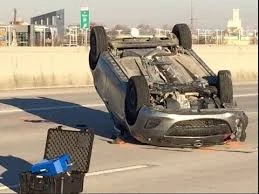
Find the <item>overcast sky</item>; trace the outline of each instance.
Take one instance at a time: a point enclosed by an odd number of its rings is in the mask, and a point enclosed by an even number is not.
[[[66,24],[71,24],[79,23],[79,12],[81,4],[87,4],[91,11],[91,19],[96,22],[111,26],[117,24],[125,24],[132,27],[142,23],[149,24],[155,27],[159,27],[165,24],[173,25],[180,22],[190,23],[191,11],[191,0],[89,0],[85,1],[81,0],[10,0],[4,1],[2,0],[0,7],[0,22],[5,23],[9,22],[11,20],[13,13],[13,8],[17,8],[18,12],[18,17],[23,19],[28,22],[30,17],[45,13],[51,11],[63,8],[65,9],[65,14]],[[258,0],[193,0],[193,16],[196,20],[195,21],[196,27],[214,28],[225,28],[227,21],[232,15],[232,8],[239,8],[241,17],[243,23],[243,27],[258,28]]]

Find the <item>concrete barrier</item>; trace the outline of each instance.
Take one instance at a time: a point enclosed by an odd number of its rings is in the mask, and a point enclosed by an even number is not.
[[[228,46],[202,45],[194,45],[193,48],[196,52],[212,69],[216,74],[220,70],[230,70],[232,74],[233,81],[257,81],[258,77],[258,46],[256,45],[233,46]]]
[[[68,86],[76,86],[92,84],[92,77],[88,65],[88,52],[86,48],[82,47],[65,48],[53,47],[17,47],[15,48],[0,48],[0,89],[25,88],[47,87]]]
[[[88,62],[88,49],[81,47],[62,47],[15,47],[11,48],[5,47],[0,48],[0,89],[34,88],[51,87],[79,86],[92,85],[92,78]],[[257,68],[258,62],[257,54],[258,50],[257,46],[209,46],[195,45],[194,49],[210,66],[215,72],[221,69],[228,69],[232,71],[232,76],[235,81],[257,81],[258,72]]]

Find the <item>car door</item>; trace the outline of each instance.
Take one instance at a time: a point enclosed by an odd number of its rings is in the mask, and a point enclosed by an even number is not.
[[[108,108],[114,115],[115,116],[121,120],[124,120],[124,108],[125,98],[126,86],[125,79],[124,81],[120,75],[119,75],[118,71],[115,70],[113,65],[117,65],[115,64],[109,64],[111,69],[107,75],[106,84],[107,88]]]
[[[102,99],[107,106],[108,101],[107,92],[107,75],[109,71],[109,69],[105,60],[101,57],[100,58],[96,67],[93,72],[94,84],[97,91],[99,95]]]

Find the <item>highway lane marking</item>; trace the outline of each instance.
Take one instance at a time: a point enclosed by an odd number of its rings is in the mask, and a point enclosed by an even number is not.
[[[48,107],[40,108],[23,109],[13,108],[15,109],[10,109],[0,110],[0,114],[13,113],[21,112],[25,112],[42,111],[46,111],[53,110],[66,109],[83,108],[90,108],[101,107],[105,107],[105,105],[101,103],[99,104],[83,105],[67,106]],[[258,113],[256,112],[246,112],[249,113]],[[241,95],[240,97],[242,97]]]
[[[135,165],[133,166],[124,167],[120,168],[116,168],[107,170],[104,170],[93,172],[88,173],[84,176],[88,177],[97,176],[107,174],[111,174],[121,172],[131,171],[134,170],[146,168],[150,167],[152,165]],[[19,184],[15,184],[17,185],[5,186],[0,186],[0,191],[1,191],[5,190],[19,187]]]
[[[258,112],[254,112],[250,111],[252,112],[246,112],[245,110],[245,113],[250,114],[258,114]]]
[[[247,97],[258,96],[258,93],[250,93],[248,94],[241,94],[235,95],[232,97]]]
[[[100,175],[109,174],[121,172],[130,171],[139,169],[146,168],[150,167],[150,165],[136,165],[134,166],[125,167],[121,168],[117,168],[108,170],[104,170],[95,172],[88,173],[87,172],[86,177],[96,176]]]
[[[104,103],[97,103],[99,104],[95,104],[77,105],[64,106],[46,107],[37,108],[21,109],[17,108],[11,109],[1,110],[0,113],[9,113],[22,112],[39,111],[47,111],[52,110],[67,109],[80,108],[84,107],[86,108],[103,107],[105,106]],[[247,97],[258,96],[258,93],[250,93],[248,94],[242,94],[234,95],[234,97]]]

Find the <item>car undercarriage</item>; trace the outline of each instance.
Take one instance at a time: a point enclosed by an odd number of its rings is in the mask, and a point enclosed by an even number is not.
[[[208,79],[211,75],[199,64],[192,58],[189,53],[180,48],[173,47],[172,50],[161,48],[155,49],[144,49],[140,50],[128,49],[121,52],[117,52],[115,56],[119,59],[133,57],[139,57],[139,62],[136,63],[140,72],[146,79],[149,87],[150,101],[150,105],[159,110],[174,111],[181,109],[195,110],[215,108],[234,107],[236,105],[232,101],[222,104],[218,95],[218,90],[216,86],[216,79],[212,80],[212,83],[209,83]]]
[[[173,28],[173,33],[168,37],[130,37],[118,38],[106,40],[105,30],[101,27],[94,28],[91,33],[91,48],[89,58],[90,65],[93,75],[97,91],[105,103],[108,110],[111,114],[114,121],[115,127],[126,129],[133,137],[141,142],[161,146],[172,146],[183,145],[202,146],[206,144],[217,144],[229,140],[245,141],[246,137],[245,129],[248,123],[248,119],[244,112],[238,108],[236,103],[233,98],[233,89],[231,76],[231,72],[227,70],[220,70],[217,75],[210,69],[207,65],[192,49],[191,38],[191,34],[187,25],[180,24]],[[103,77],[106,81],[99,81]]]

